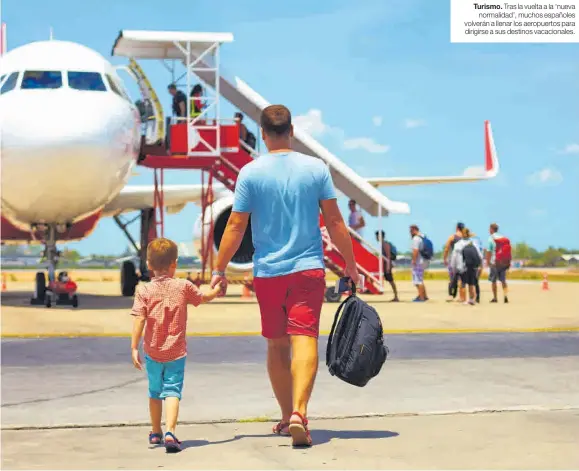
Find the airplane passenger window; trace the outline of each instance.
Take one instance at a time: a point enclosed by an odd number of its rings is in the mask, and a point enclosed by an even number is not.
[[[8,92],[12,90],[16,87],[17,82],[19,73],[17,72],[13,72],[15,73],[10,74],[2,86],[0,90],[0,94],[3,94]]]
[[[56,89],[62,87],[62,75],[60,71],[25,71],[20,89]]]
[[[69,87],[73,89],[87,91],[106,91],[106,87],[102,78],[101,74],[96,72],[78,72],[68,71],[68,79]]]

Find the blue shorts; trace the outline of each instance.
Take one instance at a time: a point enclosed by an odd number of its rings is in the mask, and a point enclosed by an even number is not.
[[[149,397],[153,399],[164,399],[167,397],[176,397],[180,400],[183,386],[186,357],[181,358],[170,362],[158,362],[145,355],[146,367],[149,383]]]

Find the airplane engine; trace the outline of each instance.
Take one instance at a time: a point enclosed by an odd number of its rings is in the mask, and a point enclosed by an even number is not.
[[[203,215],[199,216],[194,227],[194,245],[200,257],[204,257],[201,251],[202,246],[201,241],[204,235],[208,244],[213,250],[213,255],[215,258],[233,206],[233,196],[228,196],[217,200],[211,205],[206,208],[204,221],[202,221]],[[251,230],[251,219],[242,240],[240,247],[233,257],[227,269],[242,272],[252,271],[253,267],[252,259],[254,251]],[[211,213],[213,213],[213,223],[214,227],[213,234],[210,234],[211,222]]]

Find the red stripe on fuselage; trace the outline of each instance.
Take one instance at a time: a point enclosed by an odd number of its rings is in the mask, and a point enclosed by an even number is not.
[[[95,228],[97,223],[101,215],[100,211],[84,219],[73,224],[65,233],[57,235],[57,241],[70,241],[83,239],[89,235]],[[1,240],[4,241],[30,242],[34,240],[43,240],[43,234],[37,231],[35,234],[36,239],[32,237],[30,232],[23,231],[13,225],[6,218],[1,217],[0,223],[1,229]]]

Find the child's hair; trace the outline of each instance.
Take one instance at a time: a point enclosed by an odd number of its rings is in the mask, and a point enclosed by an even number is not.
[[[147,260],[152,270],[161,272],[167,270],[172,263],[176,262],[178,255],[178,246],[172,241],[165,238],[157,238],[149,243],[147,249]]]
[[[469,229],[467,228],[463,228],[461,232],[462,232],[462,236],[465,238],[469,238],[471,237],[471,233]]]

